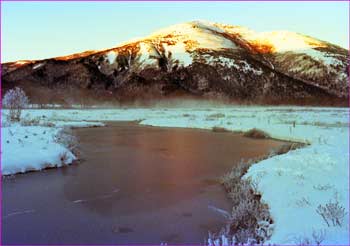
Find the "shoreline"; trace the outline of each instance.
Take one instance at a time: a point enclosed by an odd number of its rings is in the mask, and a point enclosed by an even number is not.
[[[64,186],[66,186],[66,193],[61,202],[55,198],[58,203],[69,207],[73,206],[83,206],[85,212],[79,216],[104,218],[108,214],[114,218],[122,216],[123,223],[119,224],[107,219],[108,223],[114,229],[97,233],[94,239],[83,241],[82,238],[69,239],[70,235],[61,235],[62,240],[55,241],[56,236],[52,236],[53,243],[82,243],[90,242],[101,243],[105,241],[96,241],[102,234],[108,237],[105,242],[114,242],[112,238],[121,243],[139,243],[148,241],[152,243],[169,242],[167,243],[185,242],[200,243],[205,238],[198,238],[198,234],[204,236],[204,231],[216,229],[223,222],[219,215],[208,211],[209,200],[208,194],[218,201],[216,207],[231,210],[222,185],[212,185],[213,177],[218,178],[222,175],[218,173],[211,177],[211,172],[217,170],[218,166],[213,169],[206,163],[206,158],[214,158],[206,153],[216,146],[215,144],[207,147],[205,139],[212,143],[219,143],[227,146],[215,150],[225,153],[229,151],[226,143],[233,143],[239,139],[239,144],[245,143],[255,150],[248,150],[250,157],[254,157],[257,152],[264,154],[261,149],[264,141],[270,143],[263,148],[280,145],[281,141],[247,139],[232,133],[215,133],[211,131],[200,129],[166,128],[140,125],[130,122],[121,122],[115,123],[106,122],[107,126],[99,128],[77,128],[72,130],[78,135],[79,141],[82,145],[84,161],[80,164],[54,170],[45,170],[41,172],[35,172],[25,175],[15,176],[13,180],[23,184],[17,186],[18,194],[15,199],[17,203],[21,196],[20,187],[28,189],[38,189],[31,184],[31,176],[36,176],[37,182],[41,179],[45,180],[45,176],[52,176],[55,184],[50,196]],[[96,151],[98,141],[94,143],[89,135],[93,131],[97,132],[95,137],[102,134],[111,135],[106,130],[114,127],[120,127],[115,139],[111,139],[110,143],[114,143],[120,146],[119,153],[126,160],[132,161],[135,166],[133,168],[123,165],[126,170],[123,175],[118,173],[123,169],[113,170],[113,164],[111,163],[97,167],[96,163],[101,163],[96,156],[108,152],[111,147],[101,147],[100,152]],[[49,243],[35,237],[36,232],[32,231],[29,241],[21,241],[23,235],[8,235],[17,233],[9,229],[14,225],[17,229],[23,227],[13,222],[8,218],[4,226],[4,243]],[[184,148],[180,149],[159,140],[166,139],[179,142],[179,132],[186,141],[180,140],[180,143],[185,144],[189,141],[198,141],[187,145],[195,148],[188,151]],[[4,216],[12,211],[5,212],[11,207],[11,199],[7,197],[11,189],[7,190],[11,179],[4,181]],[[151,219],[146,216],[152,216],[163,223],[163,233],[155,232],[156,228],[145,223]],[[163,171],[162,175],[166,177],[159,183],[156,177],[160,177],[158,173],[152,173],[148,168],[142,167],[142,163],[153,163],[158,162],[153,168]],[[131,180],[139,180],[137,186],[129,190],[120,183],[116,185],[115,180],[119,174],[119,179],[124,179],[127,184]],[[185,223],[185,228],[194,228],[192,232],[186,232],[181,229],[168,228],[167,221],[174,224]],[[232,157],[226,157],[229,163],[221,164],[221,174],[224,174],[231,169],[234,161]],[[30,218],[24,219],[26,217],[33,217],[40,216],[36,219],[43,220],[41,216],[34,212],[20,216],[23,224],[30,222]],[[216,225],[206,226],[201,221],[206,217],[212,218]],[[164,168],[164,161],[176,164],[175,169]],[[58,217],[49,213],[44,216],[55,221]],[[93,183],[99,187],[87,189],[87,183]],[[143,161],[138,164],[134,159],[142,155]],[[188,166],[191,161],[197,163],[196,168]],[[205,171],[201,170],[200,162],[205,162]],[[179,159],[180,153],[187,155],[185,159]],[[68,184],[61,180],[58,176],[68,179]],[[136,170],[147,175],[137,176]],[[198,157],[199,153],[203,153],[206,157]],[[162,221],[161,217],[168,217],[166,221]],[[109,174],[106,170],[113,172],[115,176]],[[118,208],[111,208],[109,202]],[[198,147],[204,148],[208,151],[199,150]],[[88,154],[88,149],[96,152]],[[94,179],[96,175],[100,175],[100,179]],[[11,224],[6,231],[6,223]],[[145,228],[150,232],[145,236]],[[79,228],[77,234],[81,233],[82,228]],[[129,148],[128,154],[122,154]],[[89,163],[95,158],[95,164]],[[194,221],[198,222],[196,226],[192,225]],[[136,241],[129,241],[137,236]],[[124,175],[132,175],[127,179]],[[199,215],[192,211],[200,211]],[[143,224],[144,230],[139,231]],[[129,141],[122,140],[129,137]],[[24,206],[26,202],[19,202]],[[63,209],[59,205],[56,209]],[[102,190],[108,193],[103,195]],[[206,206],[200,205],[206,202]],[[131,221],[139,221],[135,224]],[[170,233],[178,230],[178,233]],[[194,237],[200,239],[194,241]],[[37,200],[40,196],[32,199]],[[53,232],[47,231],[48,235]],[[165,196],[172,193],[170,197]],[[37,211],[34,207],[30,209]],[[143,145],[146,141],[149,144]],[[187,161],[187,164],[180,164]],[[197,138],[202,138],[200,142]],[[237,148],[242,146],[233,146]]]

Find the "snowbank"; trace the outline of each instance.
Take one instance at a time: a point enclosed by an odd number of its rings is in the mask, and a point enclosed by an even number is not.
[[[63,127],[89,127],[102,126],[105,124],[98,122],[70,121],[54,121],[48,120],[46,116],[44,120],[40,120],[34,123],[35,125],[24,126],[18,123],[7,125],[3,123],[3,127],[1,127],[1,171],[2,175],[7,175],[19,173],[24,173],[30,171],[38,171],[50,167],[59,167],[71,164],[77,157],[67,147],[62,145],[57,139],[57,135],[61,131]],[[26,118],[26,122],[30,122],[30,118]],[[5,117],[5,113],[3,113],[3,120]]]
[[[13,126],[1,128],[2,144],[1,167],[2,175],[6,175],[18,173],[23,173],[28,171],[39,170],[49,167],[59,167],[70,164],[71,162],[77,158],[67,149],[55,141],[54,136],[58,133],[59,128],[44,127],[38,126],[22,126],[16,125]]]

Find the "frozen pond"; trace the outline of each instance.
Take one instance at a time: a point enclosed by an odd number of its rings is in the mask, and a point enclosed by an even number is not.
[[[224,224],[223,218],[207,206],[214,206],[228,211],[232,208],[222,187],[218,182],[217,178],[226,173],[240,160],[262,156],[283,143],[279,141],[249,139],[233,133],[216,133],[209,130],[143,126],[128,122],[120,123],[108,123],[108,127],[74,129],[74,133],[78,136],[81,147],[83,161],[78,164],[57,169],[51,169],[40,172],[34,172],[3,178],[3,206],[2,216],[3,244],[57,244],[148,243],[203,243],[209,230],[217,230]]]

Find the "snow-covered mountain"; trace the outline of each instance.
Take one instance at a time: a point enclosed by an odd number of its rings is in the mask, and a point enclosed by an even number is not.
[[[349,67],[348,51],[336,45],[300,34],[286,31],[279,31],[259,33],[243,27],[198,21],[194,21],[168,27],[141,39],[131,41],[114,48],[100,51],[91,51],[67,56],[35,61],[20,61],[2,64],[2,85],[4,90],[16,86],[24,87],[33,100],[62,103],[80,102],[91,103],[95,100],[113,100],[122,101],[156,99],[185,96],[197,97],[248,103],[291,104],[308,104],[347,105],[349,94]]]

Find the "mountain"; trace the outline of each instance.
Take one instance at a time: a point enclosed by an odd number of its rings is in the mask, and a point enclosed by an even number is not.
[[[15,86],[23,87],[34,103],[72,103],[123,102],[142,101],[190,97],[241,103],[264,104],[294,104],[347,106],[349,98],[349,67],[348,50],[324,41],[300,34],[286,31],[263,32],[259,33],[243,27],[198,21],[193,21],[172,26],[158,31],[147,37],[126,43],[114,48],[98,51],[89,51],[72,55],[41,60],[23,61],[2,64],[2,89],[6,90]]]

